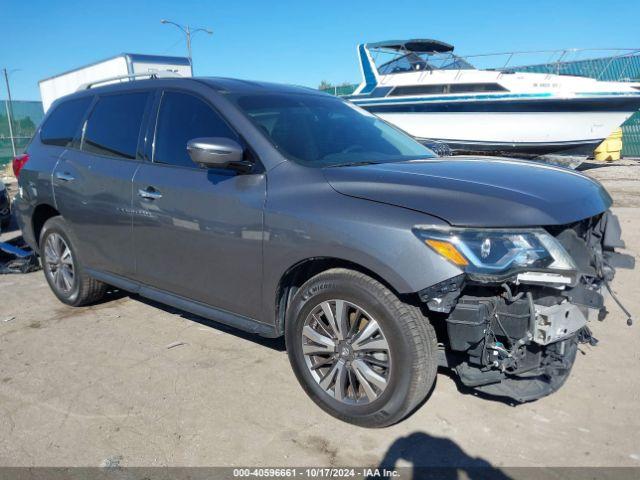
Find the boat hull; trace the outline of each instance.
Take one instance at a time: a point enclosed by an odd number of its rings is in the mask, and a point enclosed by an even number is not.
[[[505,152],[538,155],[561,153],[576,155],[590,155],[595,147],[632,114],[627,112],[572,112],[570,113],[421,113],[377,114],[383,119],[393,124],[420,140],[436,140],[446,143],[453,151],[492,153],[501,153]]]
[[[428,146],[435,142],[442,143],[447,146],[450,154],[459,155],[475,154],[478,155],[506,156],[518,158],[533,158],[546,155],[557,155],[586,158],[592,156],[594,151],[605,139],[601,139],[588,141],[541,143],[505,143],[473,142],[457,141],[438,139],[422,139],[416,139]]]
[[[446,143],[454,152],[501,154],[509,153],[530,156],[551,154],[590,155],[595,147],[605,139],[640,107],[640,94],[628,97],[545,99],[535,100],[457,101],[453,102],[439,101],[411,102],[385,99],[351,100],[356,104],[405,131],[419,140],[435,140]]]

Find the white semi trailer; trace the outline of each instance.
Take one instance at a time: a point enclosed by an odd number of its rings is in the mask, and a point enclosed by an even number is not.
[[[56,99],[74,92],[81,86],[89,83],[131,75],[140,75],[148,73],[169,72],[185,77],[192,77],[192,67],[189,59],[185,57],[164,56],[124,53],[114,57],[66,72],[40,81],[39,86],[45,113]]]

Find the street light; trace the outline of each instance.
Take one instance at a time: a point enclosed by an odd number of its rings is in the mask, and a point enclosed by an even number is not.
[[[9,80],[9,75],[14,72],[20,69],[15,69],[8,71],[4,67],[3,71],[7,92],[7,98],[5,102],[5,106],[6,110],[9,129],[10,140],[12,148],[13,156],[16,157],[17,153],[16,149],[15,140],[13,132],[13,118],[12,101]]]
[[[210,35],[213,33],[211,29],[201,28],[193,29],[188,25],[183,26],[177,23],[163,19],[161,21],[162,24],[170,24],[175,26],[181,30],[186,36],[187,47],[188,53],[188,57],[191,65],[192,73],[193,71],[192,51],[191,46],[191,36],[199,32],[203,32]]]

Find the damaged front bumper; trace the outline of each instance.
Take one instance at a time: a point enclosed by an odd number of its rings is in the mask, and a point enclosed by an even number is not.
[[[454,369],[463,384],[486,394],[507,397],[520,402],[531,401],[554,392],[564,383],[571,370],[579,342],[598,343],[591,335],[588,322],[595,318],[602,320],[606,314],[603,292],[608,289],[617,267],[634,268],[633,258],[616,252],[615,248],[623,247],[618,219],[609,212],[574,224],[546,229],[562,246],[574,263],[575,269],[569,272],[535,270],[514,272],[504,276],[480,275],[467,272],[418,293],[435,325],[442,345],[441,364]]]

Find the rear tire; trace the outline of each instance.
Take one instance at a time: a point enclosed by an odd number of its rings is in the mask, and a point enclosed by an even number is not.
[[[70,239],[68,233],[68,227],[62,217],[56,216],[46,221],[41,231],[39,243],[43,270],[47,281],[52,291],[61,302],[71,306],[82,306],[99,301],[106,293],[107,285],[89,276],[85,271],[80,261],[77,249]]]
[[[434,329],[418,308],[400,301],[396,295],[375,279],[356,271],[339,268],[320,273],[305,283],[294,296],[288,309],[285,327],[285,337],[289,359],[298,380],[311,399],[329,414],[346,422],[365,427],[384,427],[400,421],[414,410],[427,396],[434,382],[437,368],[437,343]],[[340,317],[344,319],[343,328],[338,327]],[[337,328],[332,327],[331,317]]]

